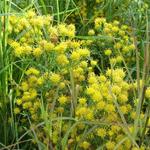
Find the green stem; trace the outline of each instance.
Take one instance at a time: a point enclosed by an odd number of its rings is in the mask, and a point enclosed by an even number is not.
[[[0,33],[0,70],[5,70],[1,73],[0,80],[0,103],[2,104],[2,108],[1,112],[3,117],[1,121],[3,122],[2,126],[2,130],[1,130],[4,140],[3,139],[5,146],[8,142],[8,128],[7,130],[8,124],[8,118],[7,103],[10,101],[8,100],[9,92],[8,86],[9,70],[11,68],[3,69],[7,66],[9,66],[9,56],[7,47],[8,31],[8,24],[9,14],[8,16],[10,9],[11,5],[10,4],[10,0],[8,4],[8,1],[6,0],[4,0],[0,2],[1,7],[2,6],[0,10],[1,14],[3,14],[0,21],[0,31],[4,31]],[[3,17],[3,22],[2,20]]]
[[[42,0],[40,0],[41,5],[42,5],[45,16],[47,13],[47,9],[44,1]]]
[[[57,10],[57,22],[59,25],[60,21],[60,13],[59,4],[59,0],[56,0]]]
[[[71,95],[72,99],[71,97],[72,101],[71,103],[72,107],[71,105],[71,111],[72,115],[70,116],[74,116],[75,114],[76,102],[77,104],[76,95],[76,91],[74,79],[73,75],[73,71],[71,70],[70,69],[70,74],[71,88]]]
[[[149,43],[150,38],[149,37],[149,32],[148,32],[150,28],[149,22],[148,21],[148,17],[146,13],[147,20],[146,31],[146,42],[144,57],[143,75],[142,78],[142,85],[139,95],[139,99],[138,104],[136,110],[136,116],[137,116],[135,120],[134,127],[134,135],[135,139],[139,130],[138,125],[139,127],[140,115],[144,101],[145,93],[146,86],[148,81],[149,75],[149,71],[150,67],[149,63],[150,59],[149,61],[150,57],[149,59],[150,56],[149,51],[150,46]]]
[[[150,116],[149,118],[150,112],[150,105],[149,105],[146,112],[147,116],[146,114],[146,119],[142,133],[141,140],[140,139],[140,144],[141,146],[144,139],[147,127],[149,120]]]

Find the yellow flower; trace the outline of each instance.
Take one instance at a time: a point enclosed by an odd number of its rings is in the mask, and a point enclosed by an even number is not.
[[[30,19],[30,23],[33,27],[38,30],[40,28],[43,26],[43,17],[41,16],[37,16],[35,19],[35,17]],[[37,28],[35,28],[35,27],[36,27]],[[36,31],[35,30],[35,32],[36,32]]]
[[[14,112],[15,114],[19,114],[20,112],[20,110],[17,106],[15,109],[14,107]]]
[[[59,97],[58,100],[61,105],[65,104],[68,100],[66,96],[63,95]]]
[[[136,49],[135,48],[135,46],[136,45],[133,44],[129,45],[129,49],[132,50]]]
[[[150,97],[150,87],[148,87],[145,92],[145,97],[149,99]]]
[[[107,104],[105,108],[106,111],[109,112],[114,112],[115,110],[115,106],[112,104]]]
[[[135,119],[136,115],[136,112],[134,111],[132,112],[131,113],[131,118],[134,119]]]
[[[86,100],[87,102],[86,98],[80,98],[79,101],[79,103],[83,105],[86,104]]]
[[[123,37],[124,35],[125,37],[125,31],[121,30],[119,30],[119,35]]]
[[[124,103],[128,101],[128,96],[127,95],[129,94],[119,94],[118,97],[118,99],[120,103]]]
[[[98,78],[100,82],[106,82],[107,78],[103,75],[100,75],[99,78]]]
[[[77,51],[73,51],[70,57],[72,60],[76,61],[80,60],[80,55]]]
[[[100,110],[104,110],[105,108],[105,102],[103,101],[101,101],[97,103],[97,109]]]
[[[65,83],[63,82],[62,81],[59,85],[60,89],[64,89],[65,87]]]
[[[91,75],[88,79],[89,84],[97,83],[97,78],[93,75]]]
[[[26,14],[27,17],[30,18],[34,17],[36,14],[33,10],[29,10]]]
[[[106,135],[106,130],[104,128],[101,128],[97,129],[97,135],[102,138],[104,138]]]
[[[31,54],[32,50],[32,46],[31,48],[29,45],[24,45],[24,50],[25,48],[24,53],[27,55]]]
[[[34,102],[34,109],[36,109],[40,108],[41,105],[39,101],[35,101],[37,102]]]
[[[120,29],[116,26],[113,26],[112,29],[113,32],[118,32],[119,30]]]
[[[54,44],[50,42],[49,43],[45,43],[44,47],[46,52],[49,52],[53,50],[54,48]]]
[[[28,92],[24,92],[22,98],[23,101],[26,101],[30,100],[30,93]]]
[[[110,77],[112,74],[113,76],[113,70],[109,69],[107,69],[106,74],[106,75]]]
[[[30,99],[35,99],[37,95],[37,93],[36,89],[29,89],[30,95]]]
[[[21,90],[26,91],[28,90],[29,86],[27,82],[22,82],[21,85]]]
[[[33,51],[33,55],[36,57],[40,57],[42,55],[43,51],[39,48],[35,48]]]
[[[93,115],[93,111],[89,109],[88,110],[86,116],[85,114],[85,119],[90,120],[92,120],[94,116]]]
[[[64,112],[64,108],[62,107],[58,107],[57,110],[58,113],[63,113]]]
[[[121,88],[119,86],[115,85],[113,86],[112,87],[112,91],[113,93],[118,95],[119,94],[121,93]]]
[[[113,52],[109,49],[107,49],[106,51],[105,49],[105,54],[106,56],[110,56],[112,53]]]
[[[109,136],[113,136],[114,134],[114,132],[110,130],[109,129],[108,134]]]
[[[92,36],[90,35],[95,35],[95,31],[92,29],[91,28],[88,32],[88,35]]]
[[[38,76],[40,73],[40,71],[35,68],[32,67],[30,68],[26,71],[26,75],[32,75],[30,74]]]
[[[118,26],[119,25],[119,21],[118,20],[114,20],[113,23],[113,25]]]
[[[87,68],[88,65],[86,61],[81,61],[80,66],[83,68]]]
[[[88,87],[86,91],[87,94],[89,95],[93,95],[95,93],[95,89],[91,87]]]
[[[93,67],[97,65],[97,61],[91,60],[91,66],[93,66]]]
[[[32,75],[32,76],[29,77],[28,80],[30,87],[33,87],[37,85],[37,82],[38,78],[37,77]]]
[[[115,146],[115,142],[111,141],[108,141],[106,144],[106,146],[107,150],[113,150]]]
[[[99,29],[97,28],[101,27],[102,24],[106,23],[106,19],[104,18],[99,18],[99,17],[95,19],[95,29]]]
[[[42,85],[44,83],[44,79],[45,78],[41,77],[37,79],[37,83],[38,85]]]
[[[49,27],[48,32],[50,36],[50,38],[54,38],[55,40],[55,37],[57,41],[58,31],[56,27],[51,27],[53,26]]]
[[[8,41],[12,48],[13,46],[14,50],[15,48],[19,48],[20,46],[20,44],[18,42],[10,40],[11,41]]]
[[[29,107],[32,107],[32,103],[30,102],[25,102],[23,105],[23,109],[29,109]]]
[[[80,81],[84,81],[85,80],[85,76],[84,75],[80,75],[78,79]]]
[[[75,49],[79,48],[81,43],[79,42],[81,41],[73,41],[69,40],[68,42],[69,48],[71,48]]]
[[[63,66],[68,64],[69,62],[67,57],[63,54],[62,54],[58,56],[57,57],[57,63]]]
[[[82,144],[79,145],[84,149],[89,149],[90,145],[90,143],[86,141],[84,141],[83,143],[82,141]]]
[[[67,36],[68,30],[65,24],[59,24],[58,27],[59,34],[62,36]]]
[[[109,35],[111,35],[111,28],[107,26],[104,27],[104,32]]]
[[[128,112],[128,110],[126,106],[121,106],[120,109],[123,114],[127,114]]]
[[[114,44],[114,48],[117,49],[121,49],[122,45],[122,44],[118,42],[119,43]]]
[[[50,75],[50,81],[55,84],[58,84],[60,82],[61,78],[59,74],[53,73]]]
[[[130,50],[129,46],[124,46],[122,50],[124,53],[128,53]]]
[[[69,29],[67,33],[67,36],[71,38],[75,37],[75,25],[71,24],[70,24],[66,27]]]
[[[82,107],[78,109],[77,108],[76,115],[78,116],[82,116],[86,115],[87,111],[87,108],[86,107]]]
[[[111,58],[110,60],[110,64],[116,64],[117,62],[116,58]]]
[[[116,125],[113,125],[112,124],[111,129],[114,133],[118,133],[116,132],[120,131],[121,128],[120,127]]]
[[[21,57],[21,56],[24,52],[24,47],[20,47],[22,46],[18,47],[14,49],[14,53],[16,57]]]
[[[119,63],[121,63],[123,61],[123,57],[121,56],[117,56],[116,58],[116,62]]]
[[[98,101],[102,100],[102,96],[100,92],[99,91],[95,91],[95,92],[92,96],[93,101]]]
[[[67,43],[66,42],[62,42],[54,48],[55,51],[59,53],[64,53],[67,48]]]
[[[82,57],[86,57],[90,56],[90,51],[87,49],[80,49],[76,52],[79,53],[80,56]]]
[[[117,75],[122,78],[126,77],[125,76],[125,71],[124,73],[123,69],[117,69],[115,70],[114,71],[114,75],[117,76]]]
[[[22,99],[17,99],[16,102],[17,105],[21,105],[22,103]]]

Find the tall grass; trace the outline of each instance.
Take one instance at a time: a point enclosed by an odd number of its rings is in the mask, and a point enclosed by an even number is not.
[[[8,136],[9,130],[7,122],[8,118],[8,109],[7,105],[9,102],[9,83],[8,81],[11,76],[11,72],[9,72],[9,53],[7,48],[8,30],[8,24],[9,12],[10,6],[7,2],[6,0],[0,2],[1,9],[0,10],[1,14],[0,25],[0,29],[1,33],[0,38],[0,71],[1,69],[0,76],[0,100],[1,106],[0,110],[1,112],[0,121],[2,122],[1,127],[2,130],[0,130],[1,133],[0,134],[4,136],[1,137],[4,144],[8,144]]]

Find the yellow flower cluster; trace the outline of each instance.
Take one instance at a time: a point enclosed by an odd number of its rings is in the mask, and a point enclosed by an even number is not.
[[[21,123],[25,126],[32,128],[38,124],[43,123],[40,127],[35,129],[38,140],[48,146],[50,142],[56,150],[58,145],[60,145],[60,140],[69,132],[66,149],[74,148],[76,146],[82,149],[96,149],[100,144],[103,145],[104,149],[113,150],[120,141],[127,137],[124,131],[121,113],[129,124],[129,131],[134,132],[133,122],[137,113],[134,108],[132,108],[133,93],[129,92],[136,88],[136,83],[131,84],[125,81],[126,73],[122,68],[112,66],[99,74],[94,72],[94,69],[99,63],[91,57],[91,52],[85,45],[85,41],[78,41],[74,39],[75,33],[75,29],[74,25],[70,25],[62,24],[55,26],[52,25],[52,18],[48,16],[39,16],[33,11],[29,11],[25,16],[21,17],[14,16],[18,23],[14,21],[14,17],[13,15],[10,22],[12,25],[12,32],[17,34],[21,32],[21,38],[18,40],[9,39],[9,43],[15,57],[14,59],[21,60],[21,65],[25,67],[22,73],[21,81],[18,85],[18,94],[16,98],[14,112],[17,117],[22,119]],[[115,51],[117,49],[125,53],[129,53],[134,50],[133,41],[126,32],[130,28],[126,26],[120,26],[119,22],[107,23],[104,18],[97,18],[95,21],[95,31],[90,31],[90,35],[102,33],[112,38],[114,37],[119,38],[115,42],[111,41],[111,46],[106,49],[105,54],[111,58],[112,55],[123,58]],[[129,149],[133,148],[133,144],[131,140],[127,139],[119,146],[119,150]],[[146,97],[149,98],[149,88],[146,89]],[[145,115],[141,114],[140,118],[142,123]],[[26,121],[26,115],[30,121],[31,119],[32,125]],[[132,96],[130,101],[130,94]]]
[[[37,16],[35,12],[33,11],[29,11],[23,16],[10,16],[9,20],[10,24],[11,28],[12,26],[11,34],[15,35],[19,34],[20,38],[17,40],[9,39],[9,44],[13,49],[14,55],[17,57],[29,56],[33,56],[36,58],[42,57],[44,53],[49,53],[54,50],[59,52],[65,50],[67,46],[66,47],[66,42],[63,42],[58,45],[56,45],[59,36],[66,38],[74,38],[75,34],[75,26],[72,24],[68,25],[64,24],[61,24],[57,26],[52,26],[52,17],[50,16]],[[46,39],[43,37],[47,36],[47,38]],[[44,31],[46,29],[47,33]]]
[[[44,83],[44,77],[40,76],[40,71],[32,67],[26,71],[26,75],[29,77],[24,81],[23,81],[19,87],[20,93],[19,99],[18,97],[16,100],[16,108],[14,110],[15,114],[19,114],[20,112],[29,113],[30,113],[32,119],[34,120],[38,120],[38,109],[40,109],[41,103],[39,98],[38,97],[38,88],[42,86]]]
[[[102,111],[109,116],[105,116],[105,119],[108,121],[114,121],[119,119],[117,115],[115,103],[114,103],[116,99],[120,105],[120,108],[123,114],[127,114],[130,112],[131,108],[130,104],[128,104],[128,96],[129,84],[122,79],[125,77],[125,74],[123,70],[121,69],[117,69],[113,70],[107,69],[105,77],[104,75],[96,76],[95,74],[91,73],[88,79],[89,85],[86,91],[87,95],[91,97],[91,99],[95,105],[94,109],[97,109],[98,113],[100,111]]]
[[[91,47],[89,48],[94,50],[94,55],[96,54],[97,58],[101,52],[103,57],[104,56],[106,55],[106,58],[99,58],[102,59],[108,62],[107,60],[109,57],[110,61],[110,64],[114,65],[118,65],[123,63],[123,61],[126,63],[130,64],[134,61],[135,49],[133,38],[132,38],[130,33],[131,31],[130,27],[126,25],[122,25],[116,20],[112,22],[108,22],[107,23],[106,18],[101,17],[97,17],[94,22],[95,24],[94,29],[90,29],[88,33],[90,35],[99,37],[98,40],[93,40],[92,44],[88,45]],[[99,51],[93,47],[97,46],[100,51]]]

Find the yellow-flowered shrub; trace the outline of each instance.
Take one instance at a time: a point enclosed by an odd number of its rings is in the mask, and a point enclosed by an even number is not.
[[[103,64],[103,66],[101,67],[105,68],[109,65],[108,62],[108,58],[110,63],[113,66],[120,66],[126,64],[130,65],[128,66],[133,66],[135,61],[135,50],[134,41],[132,37],[132,34],[131,29],[129,26],[120,24],[119,21],[116,20],[112,22],[107,22],[106,18],[101,17],[97,17],[94,22],[94,28],[89,30],[88,33],[88,35],[93,37],[93,39],[89,42],[91,43],[87,43],[92,51],[92,56],[97,59],[99,60],[99,64]]]
[[[85,45],[85,41],[79,41],[75,39],[75,28],[73,24],[69,25],[65,24],[53,25],[52,17],[48,16],[39,16],[33,11],[29,11],[23,16],[10,16],[10,24],[13,29],[9,32],[14,34],[14,38],[9,39],[10,48],[13,54],[13,59],[18,60],[24,69],[22,70],[16,70],[21,73],[20,81],[16,81],[16,88],[17,96],[15,100],[14,114],[15,114],[18,120],[18,124],[22,127],[30,128],[37,135],[33,137],[33,145],[37,148],[36,144],[40,142],[44,144],[43,149],[50,146],[54,149],[60,148],[69,149],[73,149],[76,147],[80,149],[95,149],[102,145],[102,148],[110,150],[115,148],[115,147],[121,140],[125,140],[118,147],[118,149],[132,149],[134,145],[131,137],[126,139],[127,136],[132,137],[134,130],[134,120],[136,115],[135,104],[133,104],[133,91],[136,90],[136,83],[129,83],[125,80],[126,76],[126,72],[121,68],[112,66],[99,74],[94,73],[94,68],[97,64],[97,61],[91,58],[91,52]],[[127,33],[129,26],[120,26],[119,22],[107,23],[104,18],[97,18],[95,21],[95,31],[90,31],[90,35],[96,34],[109,36],[110,41],[104,41],[99,45],[104,47],[103,52],[110,58],[110,63],[115,62],[118,57],[121,57],[118,52],[119,51],[126,55],[131,54],[134,49],[133,40]],[[124,118],[130,126],[126,126],[128,133],[128,135],[125,128]],[[141,114],[140,119],[141,123],[143,123],[144,114]],[[146,92],[147,98],[149,98],[149,88]],[[64,148],[63,142],[66,143]],[[99,43],[103,41],[95,41]],[[21,132],[25,129],[23,128],[22,128]]]

